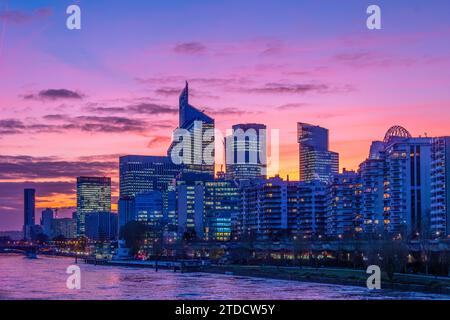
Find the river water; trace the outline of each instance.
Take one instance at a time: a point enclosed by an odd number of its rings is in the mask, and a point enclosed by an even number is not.
[[[132,300],[141,299],[253,299],[357,299],[450,299],[450,296],[433,294],[408,292],[398,292],[383,290],[375,292],[360,287],[322,284],[303,282],[200,273],[183,273],[161,270],[157,272],[151,269],[146,269],[89,265],[79,264],[81,271],[81,289],[77,290],[67,289],[66,284],[67,277],[66,268],[75,262],[73,258],[49,257],[40,257],[34,260],[28,259],[20,255],[0,254],[0,299],[75,299],[82,300],[91,299],[95,300],[118,299]]]

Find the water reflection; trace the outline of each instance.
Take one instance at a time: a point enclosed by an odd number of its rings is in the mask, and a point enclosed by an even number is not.
[[[450,296],[423,293],[405,292],[396,292],[384,290],[375,292],[359,287],[322,284],[292,281],[277,280],[198,273],[188,273],[184,274],[161,270],[157,272],[150,269],[137,269],[117,267],[99,266],[80,264],[82,277],[82,290],[70,290],[66,288],[66,267],[74,263],[73,259],[65,258],[40,257],[36,260],[30,260],[18,255],[0,255],[0,299],[97,299],[101,300],[110,299],[262,299],[413,299],[450,299]]]

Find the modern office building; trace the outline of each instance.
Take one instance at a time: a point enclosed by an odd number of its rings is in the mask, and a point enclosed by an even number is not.
[[[98,241],[109,241],[117,239],[118,232],[117,228],[118,224],[118,215],[114,213],[108,212],[92,212],[86,214],[85,219],[85,234],[88,239]]]
[[[212,179],[209,174],[205,174],[185,173],[177,183],[176,189],[178,232],[179,236],[184,238],[188,237],[200,239],[204,239],[205,235],[204,206],[204,182]]]
[[[119,197],[118,203],[119,227],[119,233],[121,229],[121,228],[131,221],[135,221],[136,220],[135,209],[135,204],[134,197],[129,196]]]
[[[175,179],[181,173],[182,166],[174,164],[170,158],[165,156],[131,156],[125,156],[120,158],[119,169],[120,183],[119,214],[120,228],[128,222],[136,219],[134,204],[134,199],[137,194],[155,191],[160,191],[164,193],[164,198],[167,192],[173,184]],[[169,209],[165,205],[165,211]]]
[[[43,231],[44,234],[50,237],[52,233],[52,222],[55,217],[54,216],[54,212],[52,209],[46,208],[48,209],[43,210],[41,214],[41,218],[40,223],[42,227]]]
[[[308,181],[319,180],[325,182],[329,182],[333,175],[338,173],[339,169],[339,154],[331,151],[329,151],[329,136],[328,129],[305,123],[297,123],[297,137],[299,145],[299,171],[300,181],[310,182]]]
[[[432,144],[431,184],[431,202],[430,225],[431,238],[447,238],[450,234],[450,137],[438,137],[433,139]]]
[[[134,220],[142,222],[148,227],[144,249],[150,251],[154,246],[155,242],[160,242],[171,243],[177,239],[177,231],[178,229],[176,217],[176,195],[174,190],[168,190],[163,192],[155,190],[153,191],[137,194],[134,200],[135,216]]]
[[[78,235],[85,235],[85,217],[87,213],[102,212],[111,212],[111,178],[107,177],[78,177],[77,180],[77,228]]]
[[[232,127],[232,135],[228,136],[225,141],[226,157],[226,168],[227,176],[233,179],[239,180],[246,179],[257,179],[266,177],[267,161],[267,147],[266,126],[262,124],[250,123],[245,124],[237,124]]]
[[[181,166],[174,164],[169,157],[163,156],[149,156],[129,155],[127,156],[120,157],[119,164],[120,188],[120,198],[133,197],[139,193],[157,190],[160,191],[165,191],[175,178],[181,172]]]
[[[330,186],[330,203],[327,211],[326,230],[327,236],[333,238],[353,238],[358,233],[363,231],[357,223],[361,216],[361,182],[360,175],[353,171],[347,171],[345,170],[341,173],[333,176],[331,185]]]
[[[204,207],[205,233],[204,240],[211,241],[227,241],[231,240],[232,226],[232,222],[235,221],[240,209],[240,194],[238,186],[234,181],[218,180],[204,182],[204,202]]]
[[[165,232],[167,240],[171,239],[173,240],[177,239],[178,223],[177,210],[177,206],[176,185],[174,184],[169,186],[168,190],[162,193],[163,201],[163,213],[165,221]]]
[[[174,132],[173,137],[173,141],[168,150],[168,155],[176,164],[183,164],[183,171],[195,173],[206,173],[214,177],[214,150],[214,131],[215,125],[213,119],[189,103],[189,89],[187,81],[186,85],[181,94],[179,100],[179,126]]]
[[[136,195],[135,200],[135,208],[136,216],[135,220],[143,222],[148,226],[153,229],[160,229],[162,230],[165,223],[163,208],[163,196],[161,191],[152,191],[148,192],[142,193]]]
[[[77,221],[76,219],[66,218],[60,218],[56,219],[56,218],[52,220],[52,227],[51,238],[60,237],[62,236],[66,239],[73,239],[77,238]]]
[[[24,189],[24,216],[23,235],[24,239],[29,240],[33,239],[32,238],[33,228],[35,224],[35,196],[36,192],[35,189]]]
[[[207,241],[227,241],[231,239],[232,220],[238,215],[240,195],[238,187],[234,181],[230,181],[210,178],[209,174],[197,174],[187,173],[177,183],[177,197],[178,229],[179,235],[190,235],[194,234],[199,239]]]

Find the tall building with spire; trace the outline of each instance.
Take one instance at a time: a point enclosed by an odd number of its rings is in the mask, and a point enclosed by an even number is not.
[[[184,172],[207,173],[214,176],[214,131],[215,123],[213,119],[189,103],[189,86],[187,81],[185,87],[181,93],[179,99],[179,126],[174,132],[173,141],[168,150],[168,155],[178,165],[181,158]]]

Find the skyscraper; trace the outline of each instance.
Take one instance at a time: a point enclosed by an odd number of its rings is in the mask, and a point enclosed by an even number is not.
[[[104,212],[111,212],[111,178],[107,177],[77,177],[77,231],[78,235],[85,235],[85,217],[87,213]]]
[[[329,182],[332,176],[338,173],[339,169],[339,154],[329,150],[328,133],[328,129],[305,123],[297,123],[297,135],[299,146],[299,171],[300,181],[304,181],[308,182],[314,180]]]
[[[182,159],[183,163],[183,171],[201,173],[207,173],[214,176],[214,120],[203,112],[199,110],[195,107],[189,104],[189,89],[187,81],[186,85],[179,98],[179,125],[174,134],[174,138],[172,143],[168,150],[168,155],[174,162],[174,158]]]
[[[120,157],[119,164],[120,188],[120,198],[131,197],[135,197],[136,194],[155,190],[161,191],[165,191],[175,178],[181,172],[181,166],[174,164],[169,157],[163,156],[147,156],[130,155],[126,156]]]
[[[232,129],[233,134],[226,138],[225,144],[226,150],[226,168],[227,174],[230,178],[240,180],[244,179],[265,178],[266,176],[267,161],[266,132],[266,126],[262,124],[249,123],[247,124],[238,124],[233,126]]]
[[[169,185],[171,185],[176,177],[182,171],[182,166],[174,164],[170,158],[166,156],[135,156],[131,155],[120,158],[119,170],[120,182],[119,214],[120,228],[128,222],[136,219],[134,199],[139,194],[154,191],[159,191],[163,193],[163,198],[166,198]],[[163,207],[167,210],[167,204]]]
[[[43,229],[43,233],[48,236],[50,237],[51,235],[51,230],[52,222],[54,218],[54,213],[52,209],[46,208],[48,209],[43,210],[41,216],[41,225]]]
[[[24,189],[24,225],[23,227],[24,239],[29,240],[31,240],[32,236],[32,231],[35,224],[35,189]]]

